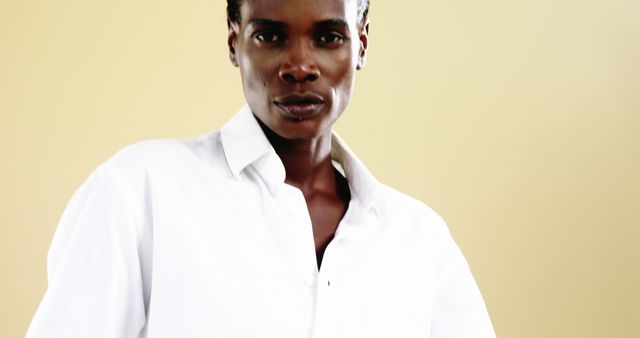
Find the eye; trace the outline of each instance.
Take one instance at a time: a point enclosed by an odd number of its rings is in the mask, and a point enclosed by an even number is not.
[[[325,32],[318,34],[317,40],[319,45],[333,45],[340,44],[345,41],[345,37],[338,33],[332,32]]]
[[[282,41],[282,36],[278,33],[270,31],[265,31],[263,32],[255,33],[254,38],[261,42],[266,43],[273,44],[278,43]]]

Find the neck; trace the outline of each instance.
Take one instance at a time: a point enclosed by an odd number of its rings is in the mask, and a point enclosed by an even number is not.
[[[283,163],[286,173],[286,177],[285,182],[301,189],[305,194],[320,190],[324,190],[335,185],[335,176],[331,158],[331,140],[332,136],[330,132],[324,134],[316,138],[310,139],[301,139],[291,140],[283,138],[267,128],[263,127],[270,142]]]

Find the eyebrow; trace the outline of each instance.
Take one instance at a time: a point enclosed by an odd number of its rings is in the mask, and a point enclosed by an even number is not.
[[[259,18],[261,19],[253,19],[249,21],[247,25],[250,26],[268,26],[280,28],[285,28],[286,26],[287,25],[282,22],[269,19],[265,19]]]
[[[266,26],[278,28],[282,29],[286,28],[287,25],[283,22],[278,21],[269,19],[260,18],[256,19],[252,19],[248,22],[247,26]],[[328,19],[320,21],[315,23],[314,26],[324,27],[329,26],[334,26],[341,27],[345,28],[349,26],[347,22],[343,19],[337,18],[331,18],[333,19]]]
[[[347,28],[349,25],[345,20],[337,18],[332,18],[334,19],[329,19],[323,20],[315,24],[315,26],[335,26],[345,28]]]

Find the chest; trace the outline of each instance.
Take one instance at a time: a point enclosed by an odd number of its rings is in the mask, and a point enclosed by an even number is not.
[[[423,258],[429,255],[421,245],[398,245],[404,241],[403,236],[389,231],[389,225],[369,210],[360,210],[355,203],[336,228],[335,237],[326,248],[321,269],[317,267],[312,218],[304,196],[292,190],[278,195],[267,194],[258,189],[238,185],[223,188],[234,193],[200,192],[188,191],[199,187],[185,187],[184,195],[175,194],[168,198],[155,201],[153,264],[152,290],[148,337],[358,337],[388,337],[397,335],[399,328],[406,331],[403,337],[424,337],[428,334],[430,311],[437,278],[433,264]]]

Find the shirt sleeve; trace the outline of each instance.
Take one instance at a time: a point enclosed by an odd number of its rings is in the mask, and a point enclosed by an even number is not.
[[[73,196],[64,212],[53,239],[48,256],[48,287],[28,330],[26,338],[83,338],[90,337],[119,338],[133,338],[141,336],[146,320],[145,294],[143,276],[145,252],[145,235],[135,210],[137,202],[131,192],[125,189],[123,180],[114,172],[114,168],[103,165],[97,169]]]
[[[456,244],[451,239],[452,247],[451,252],[447,260],[445,281],[440,290],[435,302],[431,328],[431,338],[496,338],[493,327],[481,294],[464,257]]]

